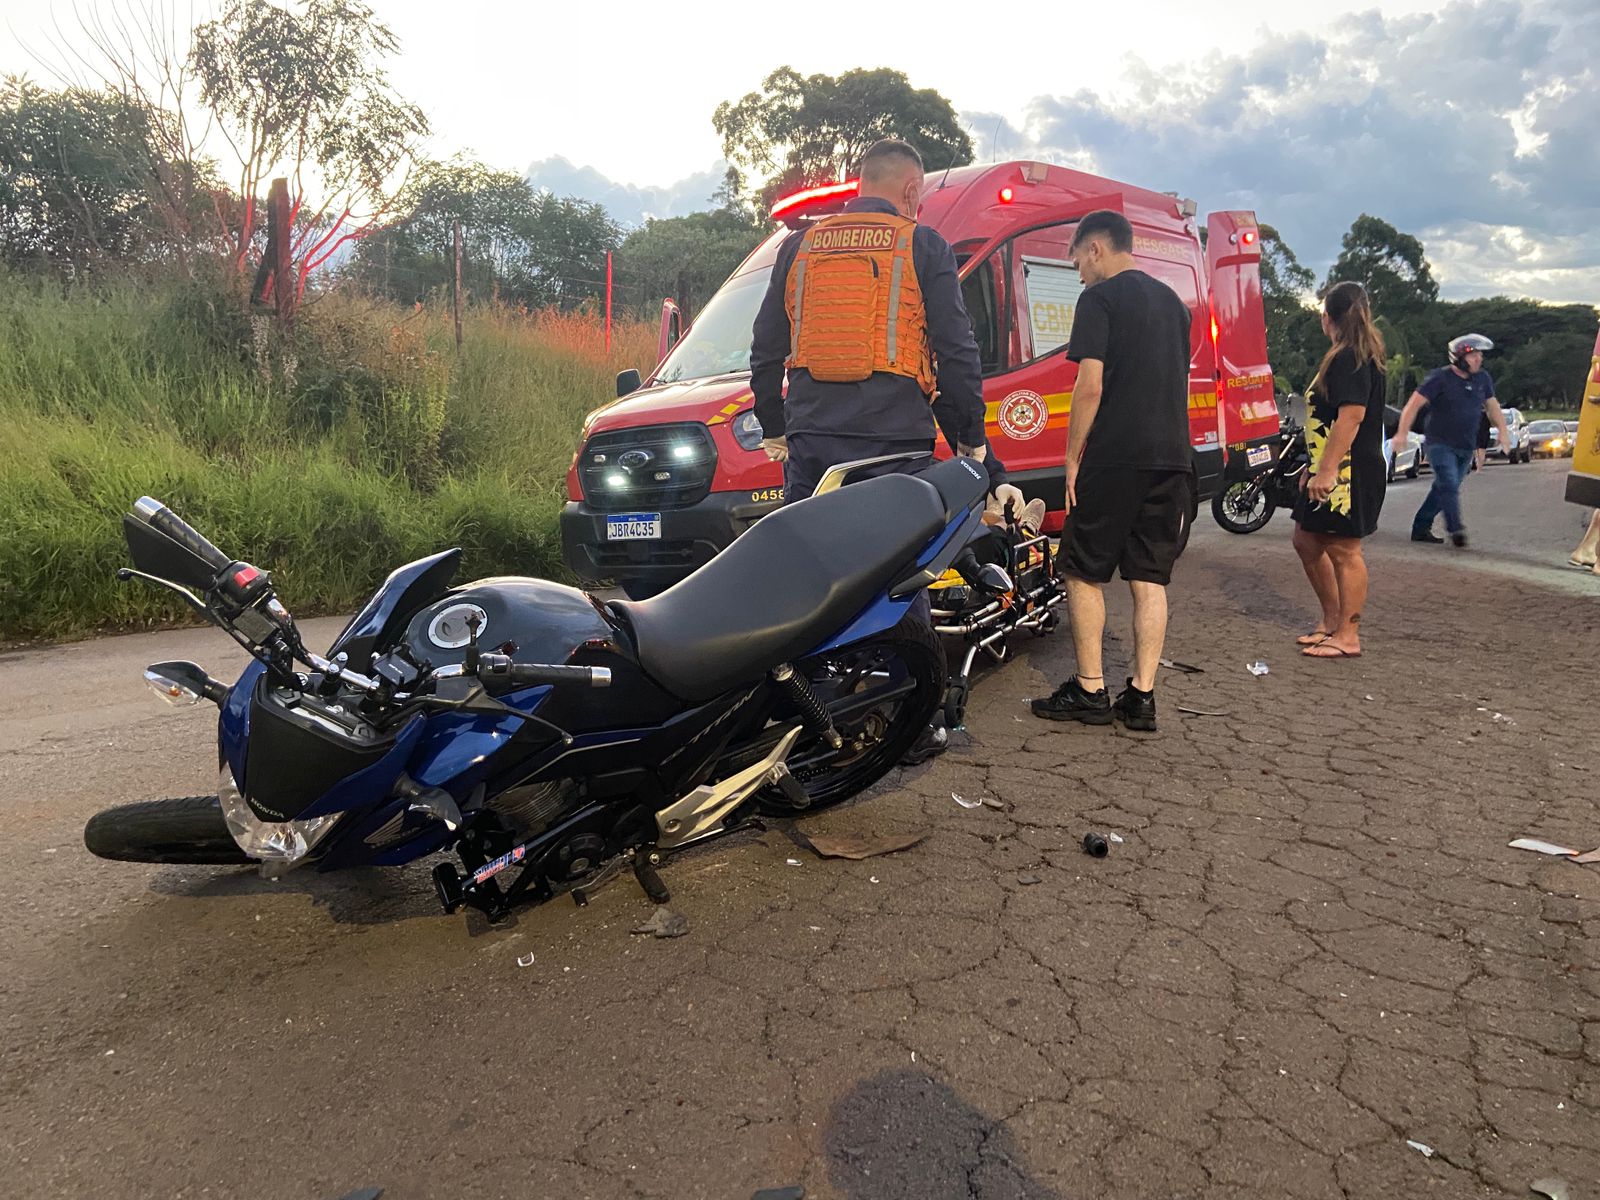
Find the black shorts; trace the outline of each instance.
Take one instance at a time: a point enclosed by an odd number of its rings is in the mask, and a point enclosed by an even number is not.
[[[1058,564],[1062,572],[1089,582],[1107,584],[1118,569],[1125,580],[1167,585],[1197,506],[1197,486],[1193,471],[1151,470],[1117,466],[1086,466],[1081,470],[1076,483],[1077,502],[1063,528]]]

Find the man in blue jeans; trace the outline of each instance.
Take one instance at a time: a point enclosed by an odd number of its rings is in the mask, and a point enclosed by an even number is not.
[[[1427,405],[1425,454],[1433,473],[1433,485],[1413,519],[1411,539],[1418,542],[1441,543],[1445,540],[1432,532],[1435,517],[1442,511],[1451,543],[1462,550],[1468,545],[1458,490],[1472,468],[1480,422],[1485,412],[1497,428],[1503,447],[1511,444],[1506,420],[1495,396],[1493,378],[1482,367],[1484,352],[1493,348],[1493,341],[1479,334],[1466,334],[1452,340],[1448,346],[1450,365],[1433,371],[1411,396],[1400,418],[1393,444],[1403,446],[1419,411]]]

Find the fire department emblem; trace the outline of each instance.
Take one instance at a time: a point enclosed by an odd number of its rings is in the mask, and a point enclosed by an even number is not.
[[[1048,405],[1038,393],[1030,390],[1020,390],[1007,395],[1000,403],[997,418],[999,426],[1009,439],[1020,441],[1032,439],[1044,431],[1048,422]]]

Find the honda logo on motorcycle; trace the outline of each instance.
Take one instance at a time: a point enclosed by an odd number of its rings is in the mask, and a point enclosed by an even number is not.
[[[619,455],[617,461],[620,466],[630,470],[645,467],[654,460],[654,455],[649,451],[642,449],[631,449]]]

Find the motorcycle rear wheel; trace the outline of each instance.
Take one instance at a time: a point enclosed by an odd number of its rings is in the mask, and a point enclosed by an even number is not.
[[[1230,484],[1212,497],[1212,512],[1217,523],[1227,531],[1238,534],[1247,534],[1257,531],[1266,525],[1275,511],[1276,503],[1266,487],[1261,481],[1242,480]]]
[[[85,847],[98,857],[118,861],[179,864],[246,865],[254,861],[242,853],[228,831],[217,795],[163,799],[122,805],[98,813],[87,822],[84,833]]]
[[[798,811],[778,794],[757,796],[760,809],[765,815],[794,817],[831,807],[865,790],[894,768],[908,752],[944,702],[948,671],[942,650],[929,624],[907,616],[883,635],[798,664],[830,711],[872,690],[865,677],[852,683],[852,677],[869,668],[886,676],[890,687],[910,683],[909,691],[835,724],[846,741],[842,751],[829,752],[820,739],[805,734],[788,758],[811,801],[807,809]],[[859,750],[851,749],[854,741],[863,743]]]

